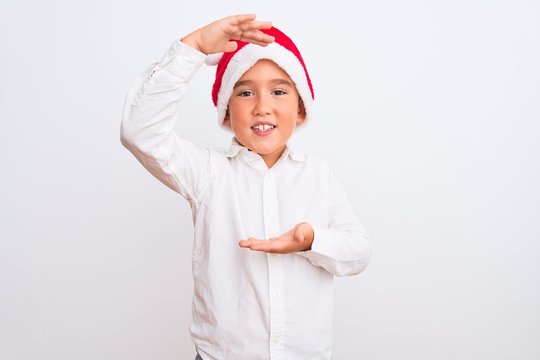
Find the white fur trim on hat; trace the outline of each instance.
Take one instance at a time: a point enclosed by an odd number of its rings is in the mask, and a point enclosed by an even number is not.
[[[209,54],[205,59],[205,64],[209,66],[213,66],[217,65],[223,56],[223,52],[221,52],[219,53]]]

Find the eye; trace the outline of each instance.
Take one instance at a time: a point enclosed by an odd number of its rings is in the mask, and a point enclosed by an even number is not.
[[[254,93],[252,91],[248,90],[243,90],[239,92],[238,93],[237,95],[241,97],[246,97],[254,95]]]
[[[272,94],[274,95],[278,95],[278,96],[282,95],[286,95],[288,93],[284,90],[280,89],[275,89],[277,90],[273,90]]]

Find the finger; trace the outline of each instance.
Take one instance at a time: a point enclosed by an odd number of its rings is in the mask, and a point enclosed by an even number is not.
[[[264,240],[252,238],[248,238],[247,240],[240,240],[239,242],[239,246],[246,248],[249,248],[253,242],[260,241],[266,241]]]
[[[240,241],[240,247],[248,248],[255,251],[259,251],[271,253],[279,253],[283,252],[282,246],[274,240],[264,240],[249,238],[251,239]]]
[[[248,31],[250,32],[245,32],[241,34],[240,40],[242,41],[251,43],[259,45],[265,46],[275,41],[274,37],[259,31]]]
[[[245,31],[241,33],[242,38],[245,39],[253,40],[254,41],[265,42],[269,43],[274,41],[275,39],[274,37],[263,32],[259,30],[248,30],[250,31]]]
[[[239,26],[242,30],[255,29],[266,29],[272,26],[272,21],[266,21],[256,20],[256,14],[240,14],[231,16],[230,16],[222,20],[227,20],[228,23],[234,26]]]
[[[255,40],[243,39],[241,38],[240,40],[245,42],[257,45],[264,47],[268,46],[271,43],[266,42],[254,41]]]
[[[258,241],[252,241],[249,247],[251,250],[272,253],[279,252],[279,251],[270,241],[266,240],[260,240]]]
[[[268,29],[272,27],[272,22],[270,21],[249,21],[237,24],[238,28],[243,31],[259,30],[264,29]]]
[[[253,21],[247,21],[242,23],[238,23],[237,25],[240,30],[245,31],[254,30],[269,29],[273,26],[271,21],[259,21],[255,20]]]
[[[221,24],[222,28],[227,34],[231,35],[233,39],[238,39],[243,31],[258,29],[257,21],[255,21],[255,14],[243,14],[239,15],[235,15],[229,16],[218,21],[219,24]]]
[[[240,240],[239,242],[239,246],[245,248],[249,248],[251,243],[249,240]]]
[[[230,17],[232,21],[230,22],[236,25],[249,21],[251,21],[255,20],[256,16],[256,14],[241,14],[237,15],[234,15]]]
[[[272,26],[272,22],[270,21],[262,21],[260,22],[259,23],[259,29],[270,29]]]

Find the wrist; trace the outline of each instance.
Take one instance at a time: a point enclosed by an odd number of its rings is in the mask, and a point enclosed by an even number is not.
[[[190,34],[180,38],[180,41],[189,46],[200,52],[204,53],[199,46],[195,36],[194,33],[190,33]]]

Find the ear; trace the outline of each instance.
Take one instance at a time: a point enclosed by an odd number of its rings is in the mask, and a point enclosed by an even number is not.
[[[223,124],[223,126],[225,126],[230,128],[231,126],[230,116],[229,113],[228,108],[224,117]]]
[[[299,113],[297,117],[296,125],[300,125],[301,124],[305,121],[305,112],[304,114],[300,113]]]
[[[305,120],[306,116],[306,112],[304,104],[301,98],[299,100],[298,113],[297,118],[296,125],[298,125],[302,124]]]

